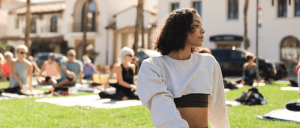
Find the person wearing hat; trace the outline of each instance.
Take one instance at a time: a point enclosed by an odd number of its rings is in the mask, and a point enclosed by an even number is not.
[[[83,79],[90,79],[94,76],[92,75],[98,72],[97,71],[94,65],[92,64],[90,59],[89,58],[85,58],[87,59],[84,59],[83,63],[84,63],[83,71],[84,75]]]
[[[60,68],[59,64],[55,61],[56,59],[55,55],[53,54],[55,53],[50,53],[48,59],[48,61],[46,61],[43,63],[41,71],[37,79],[37,80],[39,84],[50,84],[48,83],[50,79],[55,79],[59,78],[60,74]]]

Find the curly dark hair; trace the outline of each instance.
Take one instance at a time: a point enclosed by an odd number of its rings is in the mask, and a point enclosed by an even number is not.
[[[184,49],[186,44],[187,37],[189,32],[194,32],[194,28],[191,26],[193,22],[193,14],[198,14],[197,10],[196,10],[192,8],[187,8],[185,9],[177,9],[170,13],[162,25],[160,31],[158,31],[157,36],[154,41],[155,45],[154,49],[161,53],[162,55],[166,55],[170,53],[172,51],[178,51]]]

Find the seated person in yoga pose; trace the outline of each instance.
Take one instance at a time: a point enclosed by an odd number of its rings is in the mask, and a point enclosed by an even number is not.
[[[136,87],[134,84],[135,65],[131,63],[134,55],[134,51],[131,49],[127,47],[124,47],[120,52],[119,59],[120,57],[121,63],[122,64],[117,65],[116,72],[117,70],[117,79],[118,85],[116,85],[116,93],[114,94],[107,94],[104,92],[100,92],[99,95],[102,98],[109,98],[117,100],[134,99],[139,99],[137,95],[135,94],[136,88]]]
[[[7,81],[8,79],[8,82],[11,74],[10,65],[13,64],[13,63],[15,59],[13,58],[13,54],[10,52],[8,51],[4,53],[4,56],[6,61],[2,67],[1,66],[1,71],[5,73]]]
[[[87,59],[84,59],[83,63],[84,63],[83,71],[84,75],[83,79],[92,79],[93,78],[93,74],[99,73],[98,72],[93,64],[92,64],[90,59],[89,58],[85,58]]]
[[[254,79],[258,85],[258,83],[259,83],[257,75],[258,69],[256,63],[254,61],[254,55],[251,53],[246,53],[245,58],[247,62],[248,63],[245,63],[243,68],[242,83],[244,85],[248,85],[252,86],[254,82]]]
[[[51,79],[58,79],[60,75],[60,67],[58,63],[56,62],[56,58],[54,54],[52,53],[50,53],[48,59],[48,61],[45,61],[42,66],[41,71],[38,77],[37,78],[38,83],[41,84],[50,84],[49,81]]]
[[[212,128],[228,128],[230,127],[227,115],[225,95],[222,75],[219,63],[216,60],[212,55],[208,54],[191,53],[192,47],[201,47],[203,42],[205,31],[202,25],[202,19],[195,9],[184,8],[175,10],[169,14],[161,26],[161,28],[155,41],[155,49],[160,52],[164,56],[148,58],[142,62],[137,81],[137,87],[138,95],[142,102],[151,112],[151,116],[152,122],[155,127],[164,128],[208,128],[208,122]]]
[[[10,65],[11,73],[9,81],[9,87],[6,89],[0,89],[0,93],[5,92],[21,94],[25,94],[27,91],[28,85],[30,90],[32,93],[32,69],[33,71],[32,63],[27,60],[26,58],[28,51],[27,47],[24,45],[18,45],[16,50],[17,52],[18,59],[13,61]],[[28,80],[30,81],[27,81]]]
[[[72,49],[67,52],[67,59],[62,59],[61,64],[61,77],[57,82],[52,80],[51,79],[51,84],[52,84],[54,88],[59,88],[57,87],[63,88],[67,88],[70,86],[75,86],[75,85],[78,79],[81,85],[82,83],[82,75],[83,67],[82,62],[76,59],[76,54],[75,50]]]

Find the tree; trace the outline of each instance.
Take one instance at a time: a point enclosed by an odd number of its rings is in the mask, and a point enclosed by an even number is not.
[[[247,15],[249,4],[249,0],[245,0],[244,13],[244,48],[247,50],[249,46],[248,34],[247,23]]]
[[[0,0],[0,10],[2,5],[2,0]]]
[[[30,43],[29,45],[30,41],[31,26],[31,13],[30,9],[31,5],[31,1],[29,0],[27,0],[27,6],[26,19],[26,23],[25,38],[25,47],[26,45],[29,50],[28,51],[28,55],[30,55]]]
[[[142,46],[140,47],[145,48],[145,44],[143,43],[145,43],[144,36],[145,31],[144,26],[144,0],[140,0],[142,1],[140,7],[139,7],[141,12],[140,15],[141,30],[141,36],[142,40],[141,43],[142,41]]]
[[[88,17],[87,17],[89,5],[90,4],[90,0],[86,0],[85,6],[84,10],[85,8],[84,12],[84,16],[83,31],[83,38],[82,51],[83,55],[86,54],[86,49],[87,39],[86,35],[87,31],[87,23]]]
[[[134,40],[133,49],[136,56],[138,57],[138,53],[137,49],[138,51],[138,46],[139,36],[141,25],[141,18],[143,14],[143,9],[142,11],[143,7],[142,9],[143,4],[143,0],[138,0],[137,12],[136,23],[135,27]]]

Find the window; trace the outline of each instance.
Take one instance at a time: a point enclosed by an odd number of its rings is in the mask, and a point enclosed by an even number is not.
[[[176,9],[180,8],[180,4],[178,3],[172,3],[171,10],[172,8],[171,12],[172,11]]]
[[[228,19],[238,19],[238,14],[239,16],[238,9],[239,11],[238,4],[238,0],[228,0]]]
[[[202,1],[198,1],[200,2],[193,2],[193,6],[195,10],[196,9],[201,17],[203,17],[202,14]]]
[[[58,17],[56,16],[52,17],[51,19],[50,32],[57,32],[57,23]]]
[[[287,17],[287,0],[278,0],[278,17]]]
[[[284,38],[282,42],[281,43],[281,61],[285,62],[289,74],[294,74],[295,68],[297,66],[300,55],[300,42],[297,38],[289,36],[289,37]]]
[[[95,31],[95,16],[96,16],[95,14],[96,10],[96,6],[94,2],[95,1],[91,1],[88,7],[87,20],[87,31]],[[83,31],[84,23],[83,25],[84,21],[84,16],[85,18],[84,13],[85,9],[85,5],[84,3],[82,10],[82,20],[81,18],[82,22],[81,21],[82,25],[81,23],[82,32]]]
[[[36,18],[32,18],[31,23],[31,33],[36,33]]]
[[[300,16],[300,0],[295,0],[295,16]]]

